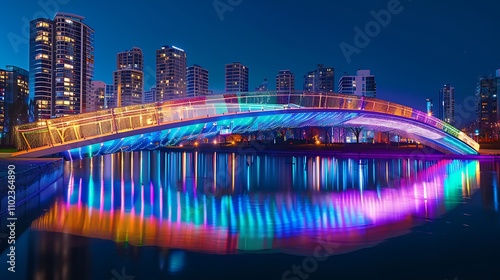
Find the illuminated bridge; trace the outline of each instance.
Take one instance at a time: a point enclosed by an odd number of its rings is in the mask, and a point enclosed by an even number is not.
[[[212,138],[222,134],[242,134],[250,132],[275,130],[281,128],[328,127],[361,127],[378,131],[390,131],[422,143],[446,154],[467,155],[478,154],[479,144],[462,132],[450,125],[432,116],[408,107],[377,99],[350,95],[332,94],[308,94],[304,93],[286,94],[279,94],[275,92],[225,94],[173,100],[164,102],[124,107],[41,121],[16,127],[16,145],[19,151],[13,157],[40,157],[55,154],[64,153],[72,157],[93,156],[124,151],[150,150],[162,147],[171,146],[198,139]]]

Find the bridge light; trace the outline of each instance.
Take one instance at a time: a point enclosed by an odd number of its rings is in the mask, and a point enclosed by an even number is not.
[[[195,146],[197,147],[199,144],[198,142],[195,142],[194,145]]]

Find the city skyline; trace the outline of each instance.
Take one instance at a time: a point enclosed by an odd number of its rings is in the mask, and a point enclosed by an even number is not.
[[[113,59],[119,52],[136,45],[143,50],[145,58],[145,89],[154,86],[155,50],[166,44],[175,45],[186,50],[189,65],[196,64],[203,65],[211,74],[209,88],[215,92],[224,92],[224,65],[233,61],[238,61],[252,69],[249,84],[250,90],[256,87],[265,79],[272,80],[278,70],[289,69],[299,77],[305,74],[316,65],[321,63],[335,68],[337,73],[355,74],[357,69],[370,69],[377,77],[377,94],[379,98],[412,106],[425,112],[425,97],[437,98],[436,90],[446,83],[455,84],[457,105],[463,104],[466,98],[474,95],[478,77],[491,74],[499,67],[499,54],[493,50],[500,48],[500,42],[485,35],[494,31],[494,23],[498,21],[491,10],[500,4],[493,1],[488,1],[492,9],[485,10],[470,4],[452,7],[446,14],[441,12],[451,7],[443,3],[425,3],[400,1],[401,14],[393,14],[387,26],[381,27],[377,35],[370,38],[369,44],[350,56],[350,64],[338,46],[343,42],[354,46],[355,27],[363,28],[375,19],[372,14],[386,9],[389,2],[373,3],[366,1],[338,4],[315,2],[303,7],[299,1],[290,1],[285,12],[276,14],[276,19],[270,17],[277,8],[277,4],[260,1],[245,2],[220,15],[210,2],[193,6],[194,1],[174,2],[169,5],[161,3],[154,9],[147,3],[137,8],[137,14],[144,14],[142,22],[132,24],[121,24],[117,17],[109,13],[111,7],[92,1],[82,3],[57,1],[57,11],[77,14],[85,17],[85,22],[95,30],[95,79],[110,84],[115,67]],[[45,14],[51,10],[38,5],[27,5],[31,0],[7,3],[8,15],[1,21],[8,21],[0,51],[0,63],[15,65],[28,70],[28,46],[22,41],[24,20]],[[157,16],[168,7],[176,7],[165,16],[165,26],[187,19],[196,22],[176,29],[156,28],[161,22]],[[253,13],[263,7],[260,21],[249,24]],[[320,43],[311,44],[312,40],[325,32],[336,36],[321,37]],[[295,23],[286,18],[288,13],[298,17]],[[471,19],[469,23],[462,23],[461,19],[465,14]],[[303,38],[298,34],[307,29],[310,36]],[[289,30],[277,32],[286,23],[290,24]],[[332,12],[339,9],[349,11],[348,15]],[[446,24],[428,30],[432,26],[441,22]],[[127,7],[115,7],[122,13]],[[481,17],[472,11],[481,9]],[[320,28],[310,29],[318,23]],[[203,28],[196,28],[198,22]],[[482,45],[476,45],[480,38]]]

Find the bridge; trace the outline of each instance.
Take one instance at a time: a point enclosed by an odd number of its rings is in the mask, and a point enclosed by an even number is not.
[[[115,108],[77,115],[40,121],[16,127],[16,145],[19,151],[13,154],[13,157],[41,157],[56,154],[66,153],[70,157],[95,156],[123,151],[151,150],[161,147],[172,146],[199,139],[215,137],[222,134],[241,134],[259,131],[266,131],[283,128],[326,127],[359,127],[379,131],[390,131],[404,137],[412,139],[446,154],[467,155],[477,155],[479,150],[479,144],[458,129],[434,117],[409,107],[378,99],[351,95],[306,93],[281,94],[276,92],[256,92],[252,93],[225,94],[170,100],[163,102]]]

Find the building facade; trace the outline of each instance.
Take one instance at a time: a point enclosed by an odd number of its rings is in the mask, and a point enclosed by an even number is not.
[[[326,67],[322,64],[319,64],[316,70],[310,71],[304,76],[304,84],[303,88],[305,92],[312,92],[331,93],[335,93],[335,72],[333,67]]]
[[[340,78],[338,83],[339,93],[346,94],[351,94],[359,96],[371,97],[376,98],[376,85],[375,76],[371,74],[370,70],[358,70],[355,76],[345,75]]]
[[[115,93],[116,95],[115,89],[113,84],[106,84],[105,95],[105,107],[106,109],[111,108],[116,108],[116,98]]]
[[[156,51],[156,101],[160,102],[163,101],[175,98],[186,97],[186,72],[187,56],[185,51],[174,46],[163,46],[162,48]]]
[[[429,116],[433,116],[433,100],[429,98],[427,98],[426,101],[426,111]]]
[[[106,85],[104,82],[100,81],[92,81],[91,85],[91,89],[87,97],[87,112],[92,112],[105,109],[106,107],[105,103]]]
[[[230,93],[247,92],[249,91],[249,68],[238,62],[234,62],[225,66],[225,88],[226,92]]]
[[[455,121],[455,88],[449,84],[445,84],[439,92],[438,114],[438,118],[448,123],[453,125]]]
[[[498,138],[500,130],[498,126],[500,121],[500,105],[498,101],[498,97],[500,93],[500,69],[496,71],[496,76],[484,76],[479,78],[479,80],[476,92],[477,104],[477,129],[479,133],[479,137],[483,140],[488,141],[494,138]]]
[[[144,91],[143,98],[144,99],[143,102],[146,103],[151,103],[156,102],[156,87],[153,87],[148,90]]]
[[[11,133],[13,130],[13,126],[20,124],[15,122],[11,119],[16,112],[14,107],[22,104],[28,109],[29,89],[29,73],[24,69],[14,66],[7,65],[5,70],[0,68],[0,144],[11,144]],[[28,117],[28,111],[24,112],[26,117]]]
[[[187,96],[191,97],[198,96],[209,95],[209,74],[208,70],[196,64],[187,68]]]
[[[262,92],[269,91],[268,86],[268,80],[266,79],[264,79],[262,83],[257,87],[255,89],[256,92]]]
[[[30,99],[34,101],[37,107],[35,119],[45,119],[71,115],[86,112],[86,99],[91,86],[91,82],[94,72],[94,30],[85,24],[82,16],[66,13],[57,13],[53,19],[36,19],[30,22],[30,52],[29,56],[30,66]]]
[[[128,50],[117,54],[117,63],[116,65],[117,69],[113,74],[113,83],[115,91],[116,102],[116,107],[120,107],[140,104],[143,102],[144,80],[143,68],[144,60],[142,50],[138,48],[133,48],[132,50]]]
[[[293,94],[295,90],[295,77],[293,73],[289,70],[280,70],[277,75],[276,78],[276,90],[278,94],[286,94],[288,95]],[[288,104],[290,100],[289,101],[289,96],[288,97],[280,96],[278,99],[278,103],[281,104]]]

